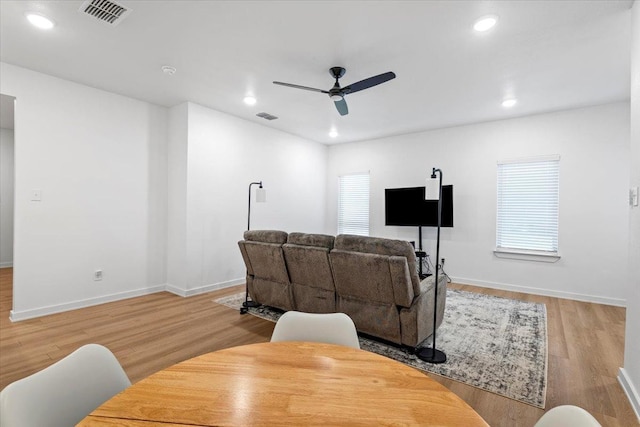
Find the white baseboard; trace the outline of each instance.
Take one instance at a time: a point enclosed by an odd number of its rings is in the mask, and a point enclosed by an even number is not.
[[[558,291],[532,287],[501,283],[455,277],[451,277],[452,282],[462,284],[489,288],[537,295],[548,296],[567,299],[595,303],[623,307],[627,305],[626,299],[604,297],[575,293]]]
[[[165,290],[165,285],[157,285],[152,287],[117,293],[98,297],[85,299],[71,302],[32,309],[20,311],[10,310],[10,320],[14,322],[43,316],[92,306],[149,294],[160,292]]]
[[[192,296],[238,285],[244,283],[246,279],[244,278],[240,278],[218,283],[206,285],[186,290],[171,284],[166,284],[166,291],[170,292],[179,296],[186,297]]]
[[[13,262],[11,261],[7,262],[0,262],[0,268],[8,268],[13,267]]]
[[[619,381],[637,417],[640,423],[640,396],[637,390],[628,375],[624,368],[620,368],[619,371],[618,381]]]
[[[101,304],[135,297],[165,291],[170,292],[179,296],[186,297],[213,291],[237,285],[245,282],[245,278],[240,278],[218,283],[202,286],[193,289],[185,290],[170,284],[162,284],[151,287],[93,298],[76,301],[33,309],[20,311],[10,310],[10,321],[15,322],[57,313],[88,307]]]

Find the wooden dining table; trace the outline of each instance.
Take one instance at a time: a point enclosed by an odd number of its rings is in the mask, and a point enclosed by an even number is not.
[[[340,426],[403,425],[486,427],[487,423],[466,403],[455,394],[422,372],[386,357],[366,351],[338,345],[306,342],[274,342],[233,347],[195,357],[162,370],[138,382],[104,403],[77,425],[82,427],[217,426],[285,425],[290,426]]]

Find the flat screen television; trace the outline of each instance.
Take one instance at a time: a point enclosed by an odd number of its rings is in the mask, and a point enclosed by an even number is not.
[[[390,226],[437,226],[437,212],[438,200],[425,200],[425,187],[410,187],[408,188],[399,188],[385,189],[385,225]],[[441,227],[453,227],[453,185],[442,185],[442,208]]]

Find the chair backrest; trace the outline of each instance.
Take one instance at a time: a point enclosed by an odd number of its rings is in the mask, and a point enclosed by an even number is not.
[[[131,385],[130,380],[113,354],[107,348],[97,344],[88,344],[78,349],[64,358],[39,372],[10,384],[0,392],[0,427],[31,427],[35,426],[62,427],[74,426],[95,409],[110,398]]]
[[[563,405],[551,409],[544,414],[533,427],[568,427],[572,426],[579,427],[601,427],[601,424],[587,411],[579,407],[571,405]]]
[[[271,342],[286,341],[307,341],[343,345],[359,349],[360,347],[355,326],[350,317],[343,313],[306,313],[294,311],[288,311],[281,316],[277,322],[271,338]]]

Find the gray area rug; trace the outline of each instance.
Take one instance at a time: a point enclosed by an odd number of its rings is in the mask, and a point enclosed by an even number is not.
[[[360,337],[360,344],[363,349],[383,355],[424,371],[445,377],[540,408],[545,407],[547,364],[547,334],[545,305],[457,290],[448,289],[444,320],[437,334],[437,348],[447,353],[447,362],[435,365],[422,361],[405,349],[366,338]],[[275,322],[283,312],[266,306],[249,309],[251,315]],[[245,292],[214,300],[214,302],[239,310]],[[422,344],[429,346],[430,338]]]

